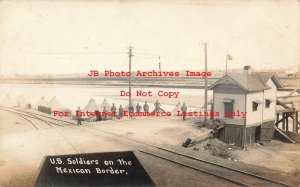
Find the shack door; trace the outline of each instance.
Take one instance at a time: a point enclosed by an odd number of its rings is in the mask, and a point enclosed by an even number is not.
[[[271,122],[267,122],[263,123],[260,127],[259,137],[259,141],[264,142],[268,142],[272,139],[273,135],[273,125],[275,125]]]

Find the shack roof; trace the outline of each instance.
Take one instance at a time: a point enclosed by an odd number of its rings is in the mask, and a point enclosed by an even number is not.
[[[271,72],[257,72],[253,73],[253,74],[258,76],[264,84],[268,84],[267,83],[271,78],[275,84],[277,88],[282,88],[284,87],[282,83],[276,74],[277,73]]]
[[[275,73],[271,72],[257,72],[255,73],[250,74],[244,73],[236,73],[228,74],[224,76],[213,84],[211,85],[210,90],[213,90],[216,86],[220,84],[224,84],[228,83],[235,84],[242,88],[243,89],[248,92],[261,91],[271,88],[267,85],[267,82],[271,79],[272,79],[277,87],[278,88],[282,88],[283,86],[279,79],[278,78]]]

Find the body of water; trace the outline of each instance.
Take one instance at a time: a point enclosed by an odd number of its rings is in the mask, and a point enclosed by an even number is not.
[[[104,99],[107,98],[107,101],[111,104],[114,102],[118,107],[121,103],[124,106],[128,104],[127,96],[121,99],[115,99],[120,96],[120,90],[128,91],[128,87],[120,86],[121,87],[109,86],[83,85],[74,85],[52,84],[0,84],[0,105],[8,94],[14,101],[16,106],[19,95],[25,97],[33,107],[37,107],[37,105],[42,96],[49,102],[54,96],[55,96],[61,105],[72,110],[76,110],[78,106],[83,107],[87,104],[90,98],[94,98],[97,103],[101,104]],[[153,96],[157,95],[157,92],[161,90],[168,92],[180,92],[180,95],[195,96],[200,95],[204,95],[204,89],[192,89],[170,88],[157,88],[153,87],[149,88],[141,87],[142,88],[135,87],[132,88],[133,98],[137,90],[147,91],[145,92],[151,91],[153,94]],[[169,108],[174,108],[174,106],[163,106]],[[212,95],[212,91],[209,91],[209,94]]]

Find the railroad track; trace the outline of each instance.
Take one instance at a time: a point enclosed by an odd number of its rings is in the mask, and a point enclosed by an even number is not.
[[[239,186],[292,186],[283,182],[268,178],[248,172],[212,162],[202,159],[194,157],[175,151],[161,147],[145,142],[117,134],[99,129],[85,126],[79,128],[65,125],[59,125],[62,126],[67,127],[77,131],[83,132],[89,134],[89,135],[100,136],[98,132],[111,136],[117,137],[120,143],[133,148],[141,153],[149,156],[158,158],[172,163],[178,165],[210,175]],[[34,113],[21,111],[36,117],[40,115]],[[57,119],[52,118],[52,120],[61,121],[65,123],[68,121]],[[77,152],[81,152],[73,145],[72,145]],[[66,137],[66,141],[70,142]],[[52,117],[47,116],[48,119]],[[19,110],[17,109],[11,109],[14,110]],[[73,124],[75,123],[67,122]],[[48,123],[52,122],[47,121]]]
[[[106,131],[89,127],[86,128],[121,138],[124,144],[124,140],[128,141],[132,145],[133,141],[134,142],[141,145],[134,148],[139,147],[139,152],[171,162],[177,165],[183,166],[188,168],[202,172],[208,174],[237,185],[242,186],[291,186],[291,185],[272,179],[268,178],[248,172],[240,170],[223,165],[212,162],[202,159],[194,157],[175,151],[161,147],[155,145],[131,138],[130,138]],[[144,147],[147,146],[147,148]]]
[[[40,121],[47,125],[48,127],[53,128],[55,128],[52,126],[54,125],[62,127],[66,127],[65,126],[54,122],[48,121],[39,117],[37,116],[39,115],[30,112],[18,110],[19,109],[4,107],[0,106],[0,109],[14,114],[22,118],[28,122],[38,131],[41,129],[46,129],[44,128],[40,128],[28,118],[31,118]],[[55,129],[55,131],[59,133],[63,139],[65,139],[77,153],[80,153],[79,149],[58,129]],[[55,154],[57,154],[55,150],[49,141],[47,139],[47,142],[50,146]],[[58,120],[53,118],[53,120],[60,121]],[[50,118],[51,117],[43,116],[44,117]],[[52,123],[53,125],[51,125]]]
[[[14,114],[23,119],[27,122],[33,127],[37,130],[39,129],[31,120],[26,117],[24,117],[24,115],[17,113],[7,109],[5,109],[1,107],[0,108],[0,109]]]
[[[70,123],[70,122],[49,117],[50,116],[47,116],[36,114],[32,112],[24,111],[18,109],[7,107],[0,106],[0,109],[3,110],[7,111],[8,112],[13,113],[19,116],[24,117],[36,119],[43,122],[48,125],[48,126],[53,127],[51,124],[58,126],[65,127],[64,125],[59,124],[52,121],[48,121],[44,119],[41,118],[48,118],[55,121],[61,121],[65,122]],[[72,122],[71,124],[73,124]]]

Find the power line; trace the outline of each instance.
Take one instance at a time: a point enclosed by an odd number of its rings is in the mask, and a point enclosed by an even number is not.
[[[152,53],[139,52],[135,52],[135,54],[145,56],[151,56],[156,58],[159,57],[174,59],[187,60],[200,62],[198,61],[202,59],[188,57],[174,56],[170,56],[158,54]]]
[[[0,52],[0,54],[24,54],[41,55],[70,55],[68,54],[72,55],[77,54],[77,55],[94,54],[124,54],[125,56],[126,52],[125,51],[121,52],[123,51],[105,51],[101,52],[24,52],[26,53],[22,52]]]

